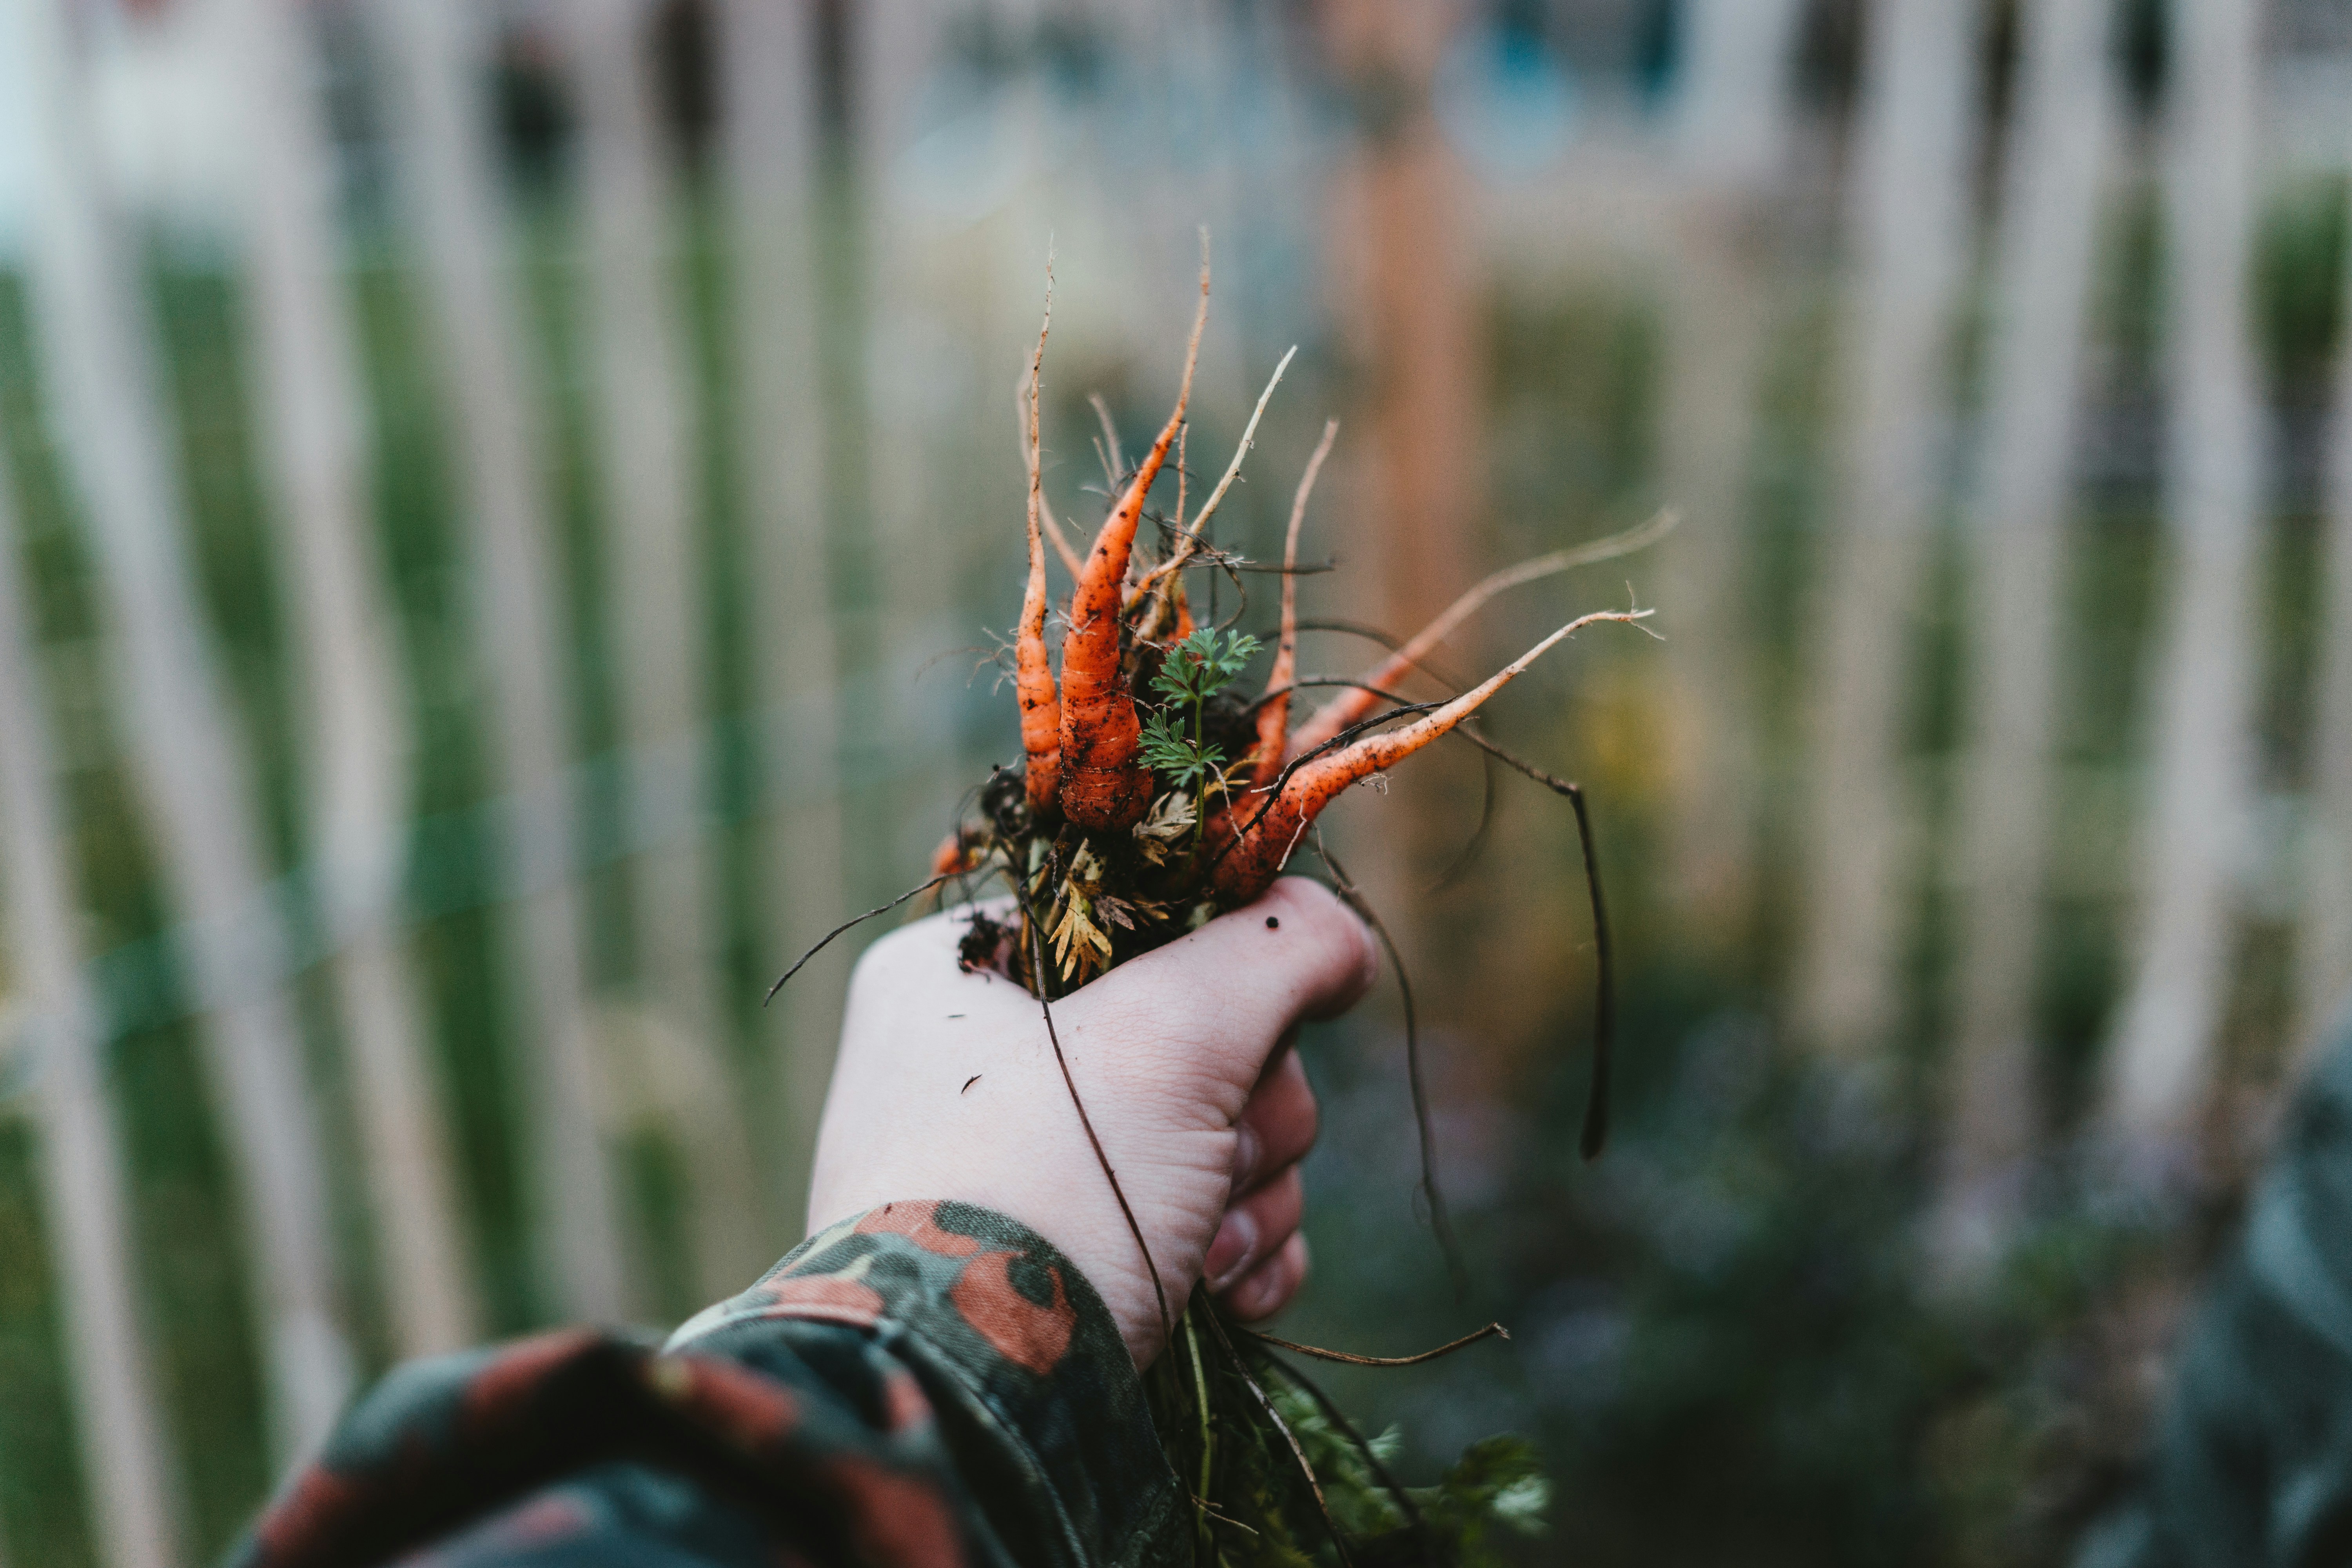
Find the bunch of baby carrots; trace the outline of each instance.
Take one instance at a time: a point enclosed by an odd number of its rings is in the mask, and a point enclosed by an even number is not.
[[[1024,758],[980,792],[980,815],[943,843],[933,870],[938,879],[1003,876],[1016,889],[1017,928],[981,925],[967,954],[985,963],[1003,945],[1013,974],[1048,998],[1263,892],[1296,854],[1320,814],[1345,791],[1453,731],[1545,652],[1588,625],[1644,620],[1648,609],[1596,611],[1570,621],[1485,681],[1443,702],[1408,702],[1391,690],[1469,612],[1504,585],[1638,547],[1663,531],[1670,519],[1490,578],[1360,680],[1342,683],[1340,694],[1290,729],[1297,675],[1297,549],[1310,495],[1338,428],[1328,424],[1297,489],[1286,541],[1279,627],[1264,688],[1253,701],[1234,693],[1231,676],[1261,645],[1225,628],[1196,626],[1185,591],[1187,568],[1233,569],[1234,558],[1208,545],[1205,531],[1255,436],[1255,415],[1224,479],[1189,521],[1180,495],[1161,557],[1147,563],[1137,542],[1151,493],[1181,441],[1210,298],[1206,259],[1176,406],[1141,459],[1118,487],[1112,507],[1083,559],[1068,547],[1046,505],[1042,483],[1040,402],[1051,298],[1022,394],[1028,483],[1026,589],[1011,651]],[[1048,539],[1060,548],[1073,575],[1056,672],[1049,635]]]

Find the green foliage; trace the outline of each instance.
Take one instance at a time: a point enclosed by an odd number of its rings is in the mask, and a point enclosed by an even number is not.
[[[1393,1474],[1385,1475],[1402,1442],[1395,1428],[1364,1442],[1329,1420],[1323,1405],[1297,1383],[1270,1380],[1269,1396],[1317,1472],[1327,1502],[1360,1560],[1444,1563],[1460,1568],[1487,1568],[1508,1561],[1497,1550],[1498,1537],[1533,1538],[1546,1533],[1552,1492],[1535,1445],[1516,1434],[1495,1435],[1472,1444],[1431,1486],[1392,1489]],[[1276,1376],[1297,1375],[1284,1367]]]
[[[1176,1341],[1146,1375],[1147,1399],[1172,1468],[1194,1497],[1196,1568],[1339,1568],[1333,1528],[1346,1539],[1348,1560],[1362,1568],[1384,1564],[1504,1568],[1503,1539],[1543,1534],[1552,1489],[1532,1444],[1517,1436],[1492,1436],[1474,1444],[1430,1487],[1403,1487],[1392,1470],[1402,1442],[1393,1429],[1368,1440],[1353,1429],[1302,1373],[1236,1329],[1218,1332],[1205,1319],[1211,1309],[1198,1300],[1180,1322]]]
[[[2253,274],[2256,335],[2275,395],[2290,403],[2315,404],[2326,399],[2342,329],[2342,263],[2347,234],[2347,190],[2341,177],[2331,176],[2302,180],[2272,198],[2262,214],[2255,237]]]
[[[2063,1560],[2071,1530],[2115,1456],[2090,1450],[2065,1414],[2082,1408],[2098,1303],[2140,1243],[2059,1198],[2023,1232],[2006,1268],[1964,1304],[1938,1297],[1921,1262],[1917,1219],[1932,1172],[1885,1082],[1779,1050],[1765,1030],[1719,1017],[1681,1037],[1655,1024],[1635,1036],[1656,1043],[1621,1100],[1617,1135],[1599,1167],[1578,1167],[1571,1144],[1539,1155],[1520,1201],[1550,1219],[1521,1242],[1531,1273],[1559,1258],[1606,1258],[1605,1284],[1556,1275],[1511,1321],[1525,1342],[1584,1346],[1540,1401],[1540,1435],[1581,1548],[1596,1562],[2038,1563]],[[1579,1088],[1564,1069],[1555,1119],[1566,1123]],[[1708,1508],[1683,1509],[1698,1476]]]
[[[1209,787],[1229,760],[1221,748],[1203,734],[1206,704],[1236,679],[1263,645],[1253,636],[1202,626],[1171,647],[1150,684],[1165,703],[1145,716],[1140,745],[1142,759],[1171,788],[1193,793],[1202,805]],[[1196,811],[1196,824],[1206,813]]]
[[[0,1120],[0,1258],[7,1261],[0,1270],[0,1385],[9,1395],[0,1401],[0,1450],[10,1461],[0,1471],[0,1528],[16,1561],[79,1568],[94,1561],[85,1521],[87,1502],[70,1447],[50,1437],[70,1427],[69,1367],[63,1362],[58,1305],[41,1229],[35,1170],[35,1139],[26,1121]]]
[[[1171,648],[1150,686],[1172,705],[1198,707],[1235,679],[1262,646],[1254,636],[1203,627],[1193,632]]]
[[[1143,762],[1175,789],[1189,790],[1207,778],[1226,761],[1221,747],[1211,742],[1197,742],[1179,727],[1185,721],[1163,709],[1146,715],[1140,742]]]
[[[1502,1434],[1475,1442],[1433,1487],[1414,1493],[1433,1535],[1453,1546],[1451,1560],[1466,1564],[1485,1560],[1480,1549],[1495,1526],[1527,1538],[1546,1532],[1551,1489],[1534,1445],[1517,1435]]]

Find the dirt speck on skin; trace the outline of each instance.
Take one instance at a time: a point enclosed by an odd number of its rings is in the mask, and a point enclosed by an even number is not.
[[[1265,919],[1265,925],[1267,930],[1276,930],[1279,928],[1279,921],[1277,917],[1269,916]]]

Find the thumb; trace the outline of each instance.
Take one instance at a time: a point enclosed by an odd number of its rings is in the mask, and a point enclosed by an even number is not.
[[[1245,1088],[1254,1083],[1277,1043],[1297,1024],[1342,1014],[1369,990],[1379,973],[1379,951],[1369,930],[1334,894],[1315,880],[1295,877],[1280,879],[1259,899],[1114,970],[1086,989],[1123,1014],[1132,1007],[1153,1016],[1199,1016],[1214,1025],[1186,1044],[1207,1058],[1198,1063],[1214,1075]]]

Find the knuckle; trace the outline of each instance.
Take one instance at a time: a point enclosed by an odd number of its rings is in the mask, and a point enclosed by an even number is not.
[[[1260,1130],[1271,1154],[1286,1163],[1303,1158],[1312,1148],[1319,1131],[1319,1110],[1303,1078],[1286,1073],[1267,1092],[1255,1119],[1264,1123]]]
[[[1296,1231],[1305,1208],[1305,1193],[1302,1176],[1297,1165],[1292,1164],[1265,1188],[1257,1202],[1265,1227],[1277,1237],[1286,1238],[1288,1234]]]

